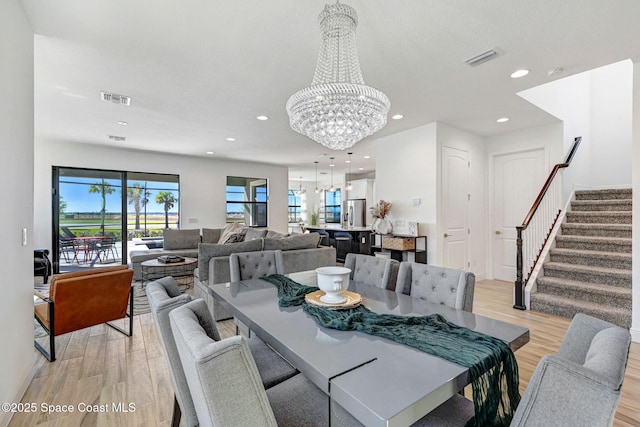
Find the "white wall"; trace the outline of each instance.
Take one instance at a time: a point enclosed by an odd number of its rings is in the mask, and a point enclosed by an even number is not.
[[[182,228],[221,227],[225,225],[226,213],[226,176],[240,176],[269,179],[268,227],[279,232],[287,232],[287,207],[288,173],[286,167],[236,161],[161,154],[112,148],[95,145],[46,141],[35,141],[35,209],[36,214],[35,237],[37,246],[51,248],[51,176],[52,166],[59,166],[176,174],[180,175],[180,212]]]
[[[0,114],[0,140],[2,144],[2,154],[0,163],[3,185],[3,199],[6,204],[0,211],[0,242],[0,256],[3,265],[2,280],[0,284],[0,332],[0,340],[3,344],[0,354],[0,402],[19,402],[31,379],[31,368],[34,360],[33,339],[33,272],[32,268],[33,246],[33,113],[33,33],[19,0],[6,0],[0,2]],[[0,412],[0,425],[6,425],[10,418],[10,413]],[[27,229],[27,245],[22,245],[22,229]]]
[[[376,140],[376,199],[392,202],[391,212],[389,218],[393,220],[400,219],[419,222],[420,234],[428,236],[428,248],[427,259],[428,263],[434,263],[438,256],[435,223],[436,225],[437,193],[437,157],[438,153],[436,136],[437,126],[435,122],[427,125],[385,137]],[[423,201],[417,206],[413,206],[411,200],[415,198],[419,198]]]
[[[438,189],[441,190],[441,147],[446,146],[463,150],[468,152],[470,161],[469,178],[471,199],[469,205],[469,245],[470,251],[469,255],[470,269],[476,276],[477,281],[485,278],[487,269],[486,243],[486,191],[487,185],[485,181],[486,169],[485,143],[484,138],[443,123],[437,123],[438,157]],[[441,208],[442,194],[438,194],[439,207],[438,212],[438,225],[443,223]],[[438,264],[442,264],[442,251],[439,250]],[[444,230],[438,229],[438,236],[443,235]],[[441,240],[439,244],[445,244]]]
[[[631,160],[632,132],[633,75],[633,63],[627,60],[591,71],[591,136],[592,140],[591,155],[591,169],[590,173],[592,185],[603,187],[628,186],[631,182],[632,164]]]
[[[640,208],[640,60],[634,62],[633,79],[633,116],[632,114],[633,128],[632,162],[634,166],[632,171],[633,189],[632,242],[633,251],[632,256],[632,323],[631,332],[634,341],[640,342],[640,249],[640,214],[639,216]]]
[[[563,175],[564,193],[568,197],[574,189],[606,187],[622,187],[631,185],[631,126],[632,62],[627,60],[558,80],[519,93],[523,98],[564,121],[564,153],[568,152],[575,137],[582,136],[583,140],[572,165]]]

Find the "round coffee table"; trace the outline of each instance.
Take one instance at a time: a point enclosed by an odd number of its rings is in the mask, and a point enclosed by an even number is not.
[[[197,265],[198,259],[196,258],[185,257],[182,262],[166,263],[161,262],[157,259],[152,259],[144,261],[141,264],[142,283],[143,289],[146,287],[146,283],[168,276],[172,276],[180,286],[182,288],[186,289],[193,286],[194,280],[193,272]]]

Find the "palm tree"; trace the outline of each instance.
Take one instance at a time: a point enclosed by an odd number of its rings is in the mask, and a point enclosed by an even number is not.
[[[134,205],[135,217],[135,229],[138,230],[140,229],[140,216],[141,206],[146,206],[149,200],[148,197],[152,194],[146,190],[137,183],[132,186],[127,188],[128,198],[128,203]]]
[[[157,194],[155,201],[159,204],[164,205],[165,217],[165,228],[169,229],[168,219],[168,215],[169,211],[174,205],[177,200],[171,192],[162,191]]]
[[[101,218],[101,234],[104,235],[106,211],[106,195],[114,193],[117,190],[111,186],[112,185],[108,183],[103,179],[101,179],[101,182],[91,185],[89,189],[89,193],[99,193],[101,196],[101,212],[100,210]]]

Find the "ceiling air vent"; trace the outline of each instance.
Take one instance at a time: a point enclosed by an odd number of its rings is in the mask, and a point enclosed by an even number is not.
[[[491,60],[496,58],[503,53],[497,48],[493,48],[469,59],[464,62],[471,67],[474,67]]]
[[[123,142],[126,140],[126,137],[120,136],[108,135],[108,139],[112,141]]]
[[[104,101],[122,105],[130,106],[131,102],[131,97],[123,95],[121,95],[105,92],[100,92],[101,98]]]

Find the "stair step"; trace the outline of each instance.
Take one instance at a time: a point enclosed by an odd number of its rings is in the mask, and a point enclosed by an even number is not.
[[[580,265],[588,265],[598,267],[621,269],[631,269],[632,263],[632,257],[631,253],[625,253],[607,252],[587,250],[580,250],[559,248],[555,248],[550,251],[550,258],[551,262],[566,263]]]
[[[556,247],[560,248],[609,252],[631,253],[632,247],[632,240],[629,238],[615,238],[591,236],[570,236],[558,235],[556,238]]]
[[[590,224],[580,223],[565,223],[561,225],[562,235],[594,236],[605,237],[615,237],[632,238],[632,228],[631,224],[600,224],[594,223]]]
[[[574,211],[632,211],[632,199],[619,199],[617,200],[574,200],[571,204],[571,210]]]
[[[623,199],[632,199],[632,189],[628,188],[626,189],[610,189],[588,190],[580,190],[575,192],[576,200],[600,200]]]
[[[625,328],[630,328],[631,324],[631,311],[623,308],[607,306],[598,303],[579,301],[569,298],[560,297],[541,293],[532,293],[531,298],[530,309],[555,315],[568,318],[572,318],[578,313],[583,313],[607,321]]]
[[[537,287],[537,292],[544,294],[554,295],[566,298],[609,305],[632,310],[632,293],[630,288],[626,288],[597,283],[589,283],[573,280],[569,280],[543,276],[536,279]]]
[[[613,211],[568,211],[566,217],[568,223],[602,223],[625,224],[631,224],[632,214],[630,211],[621,211],[617,212]]]
[[[548,262],[543,264],[544,276],[572,280],[589,283],[595,283],[610,286],[615,286],[631,288],[632,276],[631,270],[627,270],[567,264],[563,263]]]

